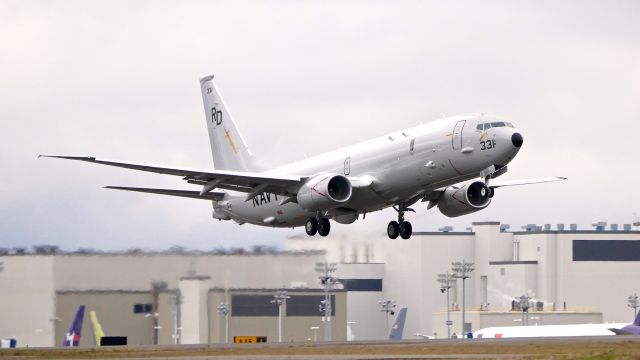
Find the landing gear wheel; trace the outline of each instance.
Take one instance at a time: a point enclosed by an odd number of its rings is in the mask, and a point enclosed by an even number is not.
[[[396,221],[392,221],[388,224],[387,231],[388,237],[391,239],[396,239],[400,233],[400,227],[398,222]]]
[[[330,231],[330,223],[328,219],[326,218],[320,218],[318,222],[318,234],[321,236],[325,236],[329,235]]]
[[[318,221],[314,218],[309,218],[306,223],[305,226],[305,230],[308,236],[313,236],[317,233],[318,229]]]
[[[488,197],[491,198],[494,196],[494,188],[489,187]]]
[[[405,240],[410,238],[412,234],[412,226],[410,222],[404,221],[400,227],[399,232],[400,235],[402,239],[406,239]]]

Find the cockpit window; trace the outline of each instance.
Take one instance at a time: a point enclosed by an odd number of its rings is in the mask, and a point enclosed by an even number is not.
[[[477,129],[481,131],[485,131],[493,127],[493,128],[500,127],[506,127],[504,126],[510,127],[514,127],[511,123],[507,122],[493,122],[489,123],[477,124]]]

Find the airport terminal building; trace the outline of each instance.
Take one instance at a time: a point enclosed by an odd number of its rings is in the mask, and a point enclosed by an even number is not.
[[[16,338],[19,346],[60,346],[79,305],[94,312],[106,335],[127,337],[128,344],[217,343],[236,340],[258,339],[270,342],[278,341],[280,318],[282,341],[321,341],[325,338],[324,327],[329,326],[332,340],[386,339],[394,315],[381,311],[380,300],[393,300],[398,308],[408,308],[403,338],[410,339],[427,336],[444,337],[462,332],[463,280],[453,277],[448,290],[451,326],[447,328],[447,293],[436,280],[441,273],[452,272],[452,262],[474,263],[464,283],[465,331],[473,331],[489,326],[615,322],[632,322],[633,310],[627,306],[627,297],[640,291],[636,274],[640,267],[640,232],[627,227],[622,229],[600,227],[595,230],[559,229],[530,226],[525,231],[511,232],[498,222],[479,222],[465,232],[416,232],[410,240],[390,240],[384,235],[363,239],[332,236],[325,238],[294,238],[287,240],[287,250],[225,253],[179,251],[157,252],[94,253],[26,252],[5,251],[0,257],[0,338]],[[315,264],[327,261],[336,263],[335,277],[339,282],[327,295],[319,279]],[[80,346],[95,346],[92,323],[86,314]],[[330,317],[324,317],[320,307],[328,294],[332,305]],[[287,291],[287,299],[281,308],[274,301],[274,295],[282,290]],[[529,313],[523,317],[521,296],[529,307]]]

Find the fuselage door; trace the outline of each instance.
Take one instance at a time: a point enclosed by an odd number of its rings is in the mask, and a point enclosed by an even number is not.
[[[453,130],[452,139],[452,146],[454,150],[458,150],[462,148],[462,134],[464,126],[465,126],[466,120],[459,120],[455,125]]]
[[[344,165],[344,175],[348,176],[349,174],[350,176],[350,163],[351,159],[350,156],[348,156],[345,158]]]

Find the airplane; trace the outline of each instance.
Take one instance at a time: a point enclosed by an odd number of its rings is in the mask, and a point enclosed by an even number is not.
[[[389,340],[393,340],[395,341],[402,340],[407,310],[406,306],[405,308],[401,308],[389,334]]]
[[[70,327],[63,340],[63,347],[78,347],[80,342],[81,333],[85,309],[85,305],[79,306],[74,319],[70,326]]]
[[[640,335],[640,313],[638,313],[633,323],[624,326],[620,328],[610,328],[609,330],[613,332],[617,335]]]
[[[501,327],[490,327],[479,330],[473,334],[473,338],[501,338],[524,337],[550,337],[573,336],[602,336],[625,335],[640,335],[640,314],[637,314],[632,324],[620,323],[582,324],[554,325],[513,326]]]
[[[203,77],[200,82],[214,165],[213,169],[199,170],[129,163],[77,156],[43,155],[38,156],[72,160],[182,177],[187,183],[201,186],[199,190],[184,190],[111,186],[104,188],[193,198],[211,201],[213,205],[212,217],[221,221],[232,220],[241,225],[245,223],[271,227],[304,227],[307,235],[329,236],[331,226],[330,219],[342,224],[350,224],[369,213],[391,207],[397,212],[397,219],[388,222],[387,237],[409,239],[412,234],[412,224],[404,218],[406,213],[416,211],[410,207],[419,202],[428,202],[427,210],[436,207],[446,216],[455,217],[472,213],[486,208],[491,202],[495,190],[499,187],[559,181],[567,178],[556,177],[511,181],[493,180],[507,172],[507,164],[513,160],[523,144],[523,137],[513,124],[494,115],[476,114],[453,116],[401,130],[357,144],[272,169],[262,169],[259,158],[252,154],[211,76]]]
[[[100,347],[101,345],[102,339],[105,335],[104,331],[103,331],[102,327],[97,318],[96,312],[92,309],[90,312],[90,318],[93,325],[94,338],[96,347]]]
[[[615,323],[603,324],[579,324],[557,325],[534,325],[522,326],[490,327],[479,330],[473,334],[473,338],[507,338],[530,337],[552,337],[575,336],[605,336],[616,335],[611,329],[616,328],[621,328],[627,324]]]

